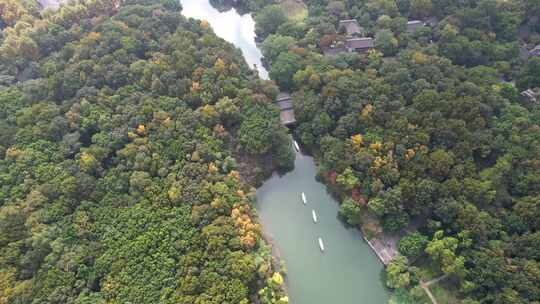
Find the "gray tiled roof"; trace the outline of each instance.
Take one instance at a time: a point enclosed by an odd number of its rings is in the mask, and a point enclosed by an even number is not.
[[[345,27],[347,34],[351,36],[354,35],[359,34],[362,32],[362,28],[361,28],[358,23],[355,19],[352,19],[348,20],[343,20],[339,21],[339,25]]]
[[[374,42],[372,38],[350,38],[352,39],[347,39],[345,45],[346,43],[347,48],[354,49],[362,49],[373,48],[374,46]]]

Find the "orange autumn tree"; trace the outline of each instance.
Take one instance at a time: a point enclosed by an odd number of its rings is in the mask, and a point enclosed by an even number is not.
[[[261,225],[253,221],[253,216],[250,205],[244,204],[238,204],[234,206],[231,212],[231,216],[235,224],[236,229],[240,235],[241,243],[245,248],[249,249],[253,249],[256,245],[257,241],[260,237],[261,233]]]

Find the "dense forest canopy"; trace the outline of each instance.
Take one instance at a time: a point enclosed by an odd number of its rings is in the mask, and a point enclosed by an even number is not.
[[[271,103],[278,90],[272,83],[259,80],[246,65],[239,50],[215,36],[207,23],[183,18],[178,1],[129,0],[125,1],[73,1],[56,12],[48,11],[40,15],[37,4],[30,1],[7,0],[0,3],[2,34],[0,51],[2,88],[0,92],[0,303],[253,303],[287,303],[280,270],[275,268],[252,207],[255,182],[273,170],[291,168],[293,158],[286,129],[279,124],[278,108]]]
[[[273,264],[251,204],[255,186],[274,169],[290,170],[293,158],[286,129],[279,124],[278,109],[271,103],[279,90],[272,82],[260,81],[246,65],[239,51],[214,35],[207,22],[182,18],[180,5],[176,0],[74,1],[57,12],[41,12],[36,1],[3,0],[0,7],[0,303],[253,303],[287,303],[281,270]],[[402,303],[426,303],[421,284],[426,278],[441,277],[456,303],[473,304],[540,303],[540,113],[538,102],[522,99],[521,91],[539,92],[540,84],[540,58],[529,51],[540,44],[540,2],[528,0],[331,0],[248,0],[228,1],[212,0],[212,4],[224,10],[233,5],[241,11],[253,13],[265,65],[278,87],[292,93],[298,126],[292,132],[319,163],[318,177],[341,202],[339,215],[350,225],[358,226],[368,238],[411,230],[398,244],[399,255],[388,265],[385,278]],[[328,57],[321,48],[333,46],[347,35],[339,20],[356,19],[362,35],[374,39],[374,48],[362,54],[344,52]],[[412,31],[406,22],[418,19],[423,25]]]
[[[297,18],[303,14],[286,9],[295,1],[245,1],[237,1],[240,8],[254,13],[258,37],[269,73],[281,88],[292,91],[298,125],[294,132],[299,141],[314,154],[319,163],[319,177],[342,202],[340,214],[348,224],[360,226],[366,236],[377,237],[383,232],[397,233],[406,228],[419,231],[403,237],[398,246],[400,253],[387,268],[387,286],[398,290],[404,303],[423,303],[428,300],[418,286],[428,272],[445,277],[445,284],[462,303],[539,303],[540,297],[540,115],[538,104],[522,98],[520,92],[529,88],[533,92],[540,88],[540,57],[528,53],[540,42],[540,2],[525,0],[503,1],[484,0],[454,1],[424,0],[304,1],[307,17]],[[355,19],[361,28],[360,36],[373,37],[375,48],[363,54],[344,52],[331,56],[323,54],[322,47],[333,47],[347,32],[338,22]],[[406,22],[419,19],[420,28],[411,30]]]

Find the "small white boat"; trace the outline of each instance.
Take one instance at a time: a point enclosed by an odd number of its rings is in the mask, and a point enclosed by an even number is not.
[[[300,150],[300,148],[298,144],[294,139],[293,142],[293,143],[296,150],[298,153]]]
[[[324,246],[322,238],[319,237],[318,239],[319,245],[321,251],[324,252]]]
[[[305,194],[302,192],[301,197],[302,197],[302,201],[304,205],[308,203],[307,202]]]
[[[317,222],[317,215],[315,211],[316,210],[312,210],[312,214],[313,220],[316,224]]]

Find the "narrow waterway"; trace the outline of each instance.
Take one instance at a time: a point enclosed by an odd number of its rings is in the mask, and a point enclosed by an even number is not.
[[[297,153],[295,163],[295,170],[281,177],[275,175],[264,183],[257,193],[257,209],[266,233],[271,235],[288,270],[288,288],[291,304],[382,304],[388,302],[388,294],[380,279],[382,264],[364,241],[357,229],[349,229],[337,218],[338,204],[325,190],[325,186],[315,180],[316,168],[313,158]],[[317,241],[320,236],[324,240],[325,251],[321,252]],[[306,193],[307,205],[302,203],[301,192]],[[317,224],[312,219],[312,209],[317,212]]]
[[[264,183],[257,193],[257,209],[266,233],[272,237],[281,257],[285,261],[287,269],[287,281],[290,303],[295,304],[385,304],[388,300],[388,294],[380,278],[383,265],[362,238],[358,230],[345,227],[343,223],[337,218],[338,204],[326,191],[325,186],[314,179],[317,169],[312,157],[296,153],[295,170],[283,176],[275,175]],[[261,64],[262,55],[255,42],[254,22],[250,14],[240,16],[234,9],[224,12],[220,12],[209,4],[209,0],[181,0],[184,16],[207,20],[213,28],[216,34],[241,49],[248,64],[258,66],[260,77],[267,78],[267,74]],[[318,242],[319,236],[324,240],[325,251],[321,252]],[[312,209],[317,213],[318,222],[314,223],[312,216]],[[307,204],[303,204],[301,198],[302,191],[306,194]]]
[[[264,68],[261,62],[262,55],[255,42],[255,23],[250,14],[239,15],[234,8],[225,12],[220,12],[210,4],[208,0],[179,0],[183,8],[182,12],[184,16],[208,21],[216,35],[233,44],[237,47],[241,49],[245,59],[250,67],[256,66],[260,77],[264,79],[268,79],[268,73]]]

